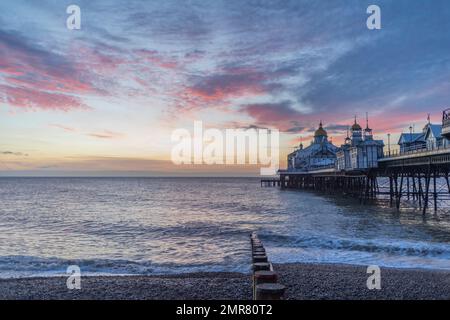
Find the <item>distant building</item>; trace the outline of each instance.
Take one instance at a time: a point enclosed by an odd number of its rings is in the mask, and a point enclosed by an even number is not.
[[[442,129],[442,125],[428,123],[425,127],[424,130],[424,137],[426,142],[427,150],[434,150],[438,149],[445,148],[448,146],[448,140],[441,135]]]
[[[327,168],[335,165],[336,159],[336,151],[339,149],[328,140],[328,136],[326,131],[323,127],[322,122],[320,122],[319,127],[315,132],[313,141],[311,143],[308,147],[304,148],[302,142],[297,150],[288,155],[288,171],[309,171],[318,170],[322,168]]]
[[[352,165],[351,164],[351,155],[352,141],[347,131],[347,136],[345,140],[345,142],[338,150],[336,154],[337,158],[336,165],[337,170],[340,171],[347,170],[351,170]]]
[[[418,150],[422,150],[427,148],[427,146],[424,133],[414,133],[410,132],[412,133],[402,133],[400,136],[398,144],[399,144],[400,148],[400,153],[404,153],[406,152]]]
[[[314,138],[309,147],[304,148],[302,142],[298,149],[288,155],[288,171],[312,171],[327,168],[334,168],[339,171],[350,171],[365,170],[371,168],[376,168],[378,165],[378,160],[384,156],[383,152],[384,144],[382,140],[374,140],[372,129],[369,128],[368,121],[364,131],[357,122],[355,116],[355,121],[351,128],[351,136],[348,132],[344,144],[339,148],[328,141],[328,135],[321,122],[314,135]]]
[[[357,122],[356,117],[351,129],[351,137],[347,135],[345,142],[339,149],[336,154],[337,158],[336,163],[337,170],[341,171],[364,170],[371,168],[376,168],[378,165],[378,160],[384,156],[383,152],[384,144],[383,140],[374,140],[372,129],[369,128],[368,119],[366,121],[366,128],[363,130]]]
[[[400,153],[404,153],[422,151],[429,151],[436,150],[444,148],[448,148],[450,145],[450,141],[442,134],[442,130],[443,126],[439,124],[432,124],[428,118],[428,123],[424,127],[421,133],[401,133],[398,143],[400,147]],[[446,119],[443,119],[444,124]]]

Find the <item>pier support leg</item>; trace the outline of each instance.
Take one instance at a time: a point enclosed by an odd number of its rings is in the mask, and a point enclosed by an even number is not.
[[[400,206],[402,194],[404,174],[402,172],[401,176],[399,189],[397,195],[397,200],[396,207],[398,211],[400,208]]]
[[[410,199],[410,178],[408,174],[407,179],[407,198],[409,202]]]
[[[434,190],[433,194],[434,202],[434,211],[437,212],[437,196],[438,198],[437,189],[437,183],[436,181],[437,177],[436,170],[434,170],[433,177],[433,184]]]
[[[393,205],[394,189],[393,178],[391,174],[389,177],[389,182],[390,186],[389,184],[390,200],[390,207],[394,206]]]
[[[445,177],[448,191],[450,194],[450,187],[449,174],[450,173],[446,172]]]
[[[429,169],[428,172],[425,177],[426,188],[425,193],[424,199],[423,214],[426,214],[426,211],[428,207],[429,197],[429,190],[431,177],[431,173]]]
[[[423,195],[422,180],[421,173],[418,173],[418,196],[419,204],[419,208],[422,208],[422,201],[424,196]]]

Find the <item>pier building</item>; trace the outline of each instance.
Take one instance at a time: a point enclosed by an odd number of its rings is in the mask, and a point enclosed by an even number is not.
[[[400,149],[400,154],[410,153],[413,152],[430,151],[444,149],[450,147],[450,123],[446,111],[444,111],[442,124],[432,124],[429,118],[421,133],[416,133],[412,132],[412,127],[410,127],[410,132],[401,134],[398,142]]]
[[[288,171],[310,171],[328,167],[334,167],[336,160],[336,154],[338,147],[334,145],[329,141],[327,132],[323,127],[322,121],[320,122],[319,127],[315,132],[314,137],[309,146],[304,148],[302,143],[300,144],[298,149],[288,155]]]
[[[354,122],[351,128],[351,137],[347,134],[346,142],[341,147],[336,154],[337,158],[336,163],[337,164],[336,169],[339,170],[351,171],[366,170],[372,168],[376,168],[378,165],[378,160],[383,157],[384,142],[381,140],[375,140],[373,137],[373,130],[369,127],[368,118],[366,118],[366,128],[363,130],[357,122],[356,116]]]

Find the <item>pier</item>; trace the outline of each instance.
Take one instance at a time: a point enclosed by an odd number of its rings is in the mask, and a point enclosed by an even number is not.
[[[279,187],[281,186],[281,182],[280,179],[262,179],[261,182],[261,187],[273,187],[277,186]]]
[[[425,214],[429,207],[433,207],[434,211],[438,210],[440,204],[444,201],[450,201],[450,186],[449,182],[450,162],[450,148],[440,150],[426,151],[384,158],[379,160],[379,168],[376,174],[381,177],[387,177],[389,180],[389,196],[391,205],[395,204],[396,208],[399,209],[402,198],[415,203]]]
[[[389,152],[383,153],[384,144],[382,140],[374,140],[366,117],[366,127],[364,131],[357,122],[356,117],[351,129],[351,137],[348,133],[344,144],[339,148],[331,144],[327,139],[327,133],[321,123],[310,146],[304,149],[302,143],[297,150],[288,155],[288,169],[278,171],[279,179],[267,179],[261,180],[261,186],[272,187],[278,186],[282,189],[298,189],[311,190],[321,193],[340,194],[357,198],[363,204],[381,200],[387,200],[390,206],[399,210],[404,207],[417,208],[424,214],[432,209],[437,213],[440,209],[446,213],[450,213],[450,184],[449,180],[450,166],[450,109],[445,109],[442,116],[442,125],[431,124],[429,120],[423,129],[422,133],[413,133],[410,127],[410,133],[402,133],[399,142],[400,150],[396,152],[391,152],[389,144]]]
[[[450,167],[450,148],[441,150],[427,151],[397,155],[378,160],[378,167],[365,170],[351,171],[344,171],[333,168],[304,172],[296,172],[284,170],[279,171],[280,180],[264,180],[264,186],[278,186],[282,189],[303,189],[332,194],[338,193],[358,198],[362,203],[388,196],[390,205],[400,209],[403,199],[411,206],[419,207],[425,214],[430,207],[437,211],[442,203],[450,200],[450,183],[449,179]]]

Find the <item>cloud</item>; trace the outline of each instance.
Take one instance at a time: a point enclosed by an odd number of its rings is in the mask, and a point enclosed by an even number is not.
[[[3,155],[20,156],[26,156],[24,157],[28,156],[28,154],[20,152],[6,151],[0,151],[0,154]]]
[[[198,98],[203,101],[211,101],[209,102],[219,101],[231,98],[236,98],[243,95],[258,95],[270,91],[270,87],[262,82],[266,79],[264,79],[264,74],[257,72],[231,72],[227,73],[215,73],[217,74],[201,77],[197,77],[193,80],[194,84],[187,89],[188,95],[191,97]]]
[[[304,131],[305,131],[306,127],[300,126],[293,126],[295,127],[291,127],[285,130],[285,132],[290,133],[300,133]]]
[[[164,55],[155,50],[140,49],[133,51],[140,63],[152,65],[164,69],[179,69],[179,64],[176,58],[171,58]]]
[[[68,111],[76,109],[81,109],[86,110],[90,108],[82,102],[79,98],[72,96],[63,94],[46,92],[23,87],[15,87],[0,85],[0,91],[4,92],[3,102],[15,107],[27,109],[36,109],[53,110]]]
[[[0,85],[4,97],[0,97],[4,102],[14,107],[53,110],[60,110],[67,111],[81,108],[88,109],[79,97],[72,96],[75,94],[96,92],[98,90],[90,83],[82,79],[82,75],[76,68],[73,62],[63,55],[47,50],[24,37],[20,32],[12,31],[7,32],[0,30],[0,70],[3,74],[5,84]]]
[[[86,134],[91,137],[102,139],[115,139],[124,137],[124,134],[107,130],[104,130],[100,132],[94,132]]]
[[[14,107],[22,107],[38,109],[69,111],[73,109],[90,109],[83,100],[88,96],[94,95],[105,96],[117,95],[120,91],[120,81],[115,75],[118,69],[130,61],[127,51],[94,39],[87,41],[75,39],[70,42],[66,48],[46,47],[42,45],[42,40],[34,39],[23,36],[22,32],[0,30],[0,71],[5,79],[2,87],[4,94],[3,101]],[[130,74],[129,71],[122,75]]]
[[[129,5],[131,8],[124,17],[124,22],[129,30],[134,34],[144,34],[153,39],[164,39],[169,42],[175,41],[180,42],[194,42],[198,43],[209,39],[211,32],[210,26],[213,21],[206,21],[210,19],[207,13],[208,4],[204,2],[166,1],[163,3],[147,3],[144,5],[135,2]]]
[[[100,131],[99,131],[84,133],[87,136],[100,139],[116,139],[123,138],[125,135],[122,133],[112,131],[108,130],[102,130]],[[75,128],[59,124],[51,124],[48,126],[52,127],[64,130],[64,131],[73,133],[74,132],[79,132],[80,130]]]
[[[250,104],[241,106],[241,110],[249,115],[254,118],[257,122],[264,123],[268,123],[281,121],[292,120],[293,117],[298,117],[302,115],[292,107],[292,103],[289,101],[285,101],[278,103],[270,103]]]
[[[68,126],[57,124],[49,124],[50,127],[58,128],[63,130],[67,132],[73,132],[77,131],[76,129]]]

